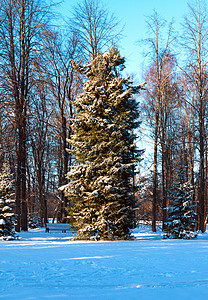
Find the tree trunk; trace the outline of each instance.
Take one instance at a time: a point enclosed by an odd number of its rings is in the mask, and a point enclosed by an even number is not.
[[[67,136],[66,119],[62,114],[62,134],[63,152],[63,165],[64,172],[62,180],[62,184],[65,184],[66,182],[66,181],[65,177],[68,171],[68,154],[66,149],[67,147],[67,140],[66,142]],[[66,198],[63,193],[62,191],[62,198],[63,202],[62,207],[62,222],[64,223],[66,222],[66,218],[67,214],[66,210],[68,202],[67,196]]]
[[[166,223],[168,219],[167,202],[167,190],[166,186],[167,176],[167,167],[166,156],[166,152],[164,138],[162,138],[162,191],[163,195],[162,208],[162,222],[163,220],[162,230],[165,230],[166,228]]]
[[[204,126],[203,121],[201,116],[200,115],[199,125],[200,143],[199,147],[200,146],[199,150],[200,154],[200,161],[199,180],[199,231],[200,229],[203,234],[205,231],[205,188],[205,181],[204,162],[204,149],[205,151],[204,142]]]
[[[155,232],[156,232],[156,224],[157,206],[157,155],[158,137],[158,132],[159,116],[158,109],[156,112],[155,122],[155,126],[154,149],[154,154],[153,171],[153,195],[152,212],[152,231]],[[159,108],[159,104],[158,102],[158,106]]]

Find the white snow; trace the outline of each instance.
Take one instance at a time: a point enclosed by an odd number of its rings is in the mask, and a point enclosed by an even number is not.
[[[0,241],[0,299],[113,299],[165,300],[196,299],[208,299],[208,232],[201,234],[194,240],[165,240],[161,238],[161,232],[155,234],[144,228],[135,230],[136,241],[97,242],[71,241],[72,233],[60,233],[55,232],[45,233],[44,229],[31,230],[20,234],[21,239],[14,241]]]
[[[4,219],[0,219],[0,225],[4,225],[5,224],[5,220]]]

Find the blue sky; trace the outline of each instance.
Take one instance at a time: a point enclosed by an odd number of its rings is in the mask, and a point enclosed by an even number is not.
[[[102,0],[102,2],[106,8],[116,16],[121,23],[125,25],[123,33],[124,36],[120,42],[120,50],[122,54],[126,59],[126,73],[133,73],[137,74],[138,78],[141,78],[143,58],[141,46],[140,47],[136,42],[142,39],[147,38],[147,30],[145,21],[146,17],[152,15],[154,9],[165,19],[168,21],[171,21],[173,17],[175,21],[175,29],[179,30],[180,23],[182,22],[184,14],[187,12],[187,1],[185,0],[115,0]],[[65,2],[61,4],[60,10],[62,14],[66,17],[71,15],[71,10],[73,6],[80,2],[79,0],[65,0]]]

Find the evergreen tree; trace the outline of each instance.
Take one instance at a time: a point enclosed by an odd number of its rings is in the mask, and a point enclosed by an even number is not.
[[[30,229],[34,229],[37,228],[42,227],[42,224],[41,217],[38,216],[38,214],[30,213],[28,213],[28,226]]]
[[[1,168],[0,177],[0,236],[4,239],[14,239],[15,237],[15,232],[14,228],[15,222],[15,215],[13,211],[13,208],[15,201],[12,197],[14,195],[13,192],[12,183],[8,165],[4,164],[2,170]]]
[[[197,236],[197,232],[194,231],[196,220],[196,214],[194,210],[195,206],[191,204],[192,200],[193,189],[192,189],[189,181],[186,181],[184,169],[182,166],[178,171],[176,183],[173,186],[172,191],[169,191],[169,198],[172,205],[169,206],[168,211],[169,220],[166,224],[168,228],[164,231],[165,233],[163,238],[184,239],[192,239]]]
[[[80,67],[74,63],[74,65],[79,72],[85,75],[87,79],[84,85],[84,92],[77,97],[75,107],[76,105],[77,114],[72,127],[73,135],[70,141],[69,141],[73,148],[71,152],[76,158],[77,163],[67,175],[69,183],[61,188],[65,193],[71,204],[69,211],[69,217],[71,223],[77,231],[77,238],[82,239],[88,239],[94,235],[98,239],[127,239],[131,238],[131,234],[130,230],[136,226],[135,215],[135,190],[133,182],[133,178],[135,170],[135,164],[140,160],[141,150],[136,149],[135,141],[136,135],[132,132],[139,126],[138,117],[138,104],[132,95],[138,92],[142,86],[133,87],[132,82],[129,78],[123,79],[120,74],[124,67],[124,60],[115,48],[104,54],[99,54],[88,66]]]

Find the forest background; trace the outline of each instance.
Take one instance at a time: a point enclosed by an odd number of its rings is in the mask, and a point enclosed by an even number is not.
[[[71,59],[81,63],[86,63],[100,51],[106,51],[112,42],[116,43],[127,60],[126,72],[135,78],[135,72],[138,77],[135,81],[146,82],[146,90],[140,95],[142,124],[139,133],[138,145],[142,148],[148,148],[148,164],[142,165],[142,171],[136,175],[135,181],[139,188],[137,195],[138,201],[137,219],[146,218],[152,220],[152,230],[156,231],[156,221],[163,221],[163,228],[167,220],[168,194],[178,169],[182,165],[186,172],[186,180],[191,182],[193,193],[192,204],[197,205],[198,227],[204,233],[207,220],[207,182],[208,178],[207,163],[207,70],[208,30],[206,2],[196,1],[189,5],[184,2],[167,3],[163,1],[148,1],[144,3],[140,1],[104,1],[102,5],[98,0],[95,12],[104,16],[95,28],[100,34],[99,38],[88,26],[84,36],[82,22],[78,22],[81,13],[87,13],[81,7],[89,2],[68,1],[59,5],[47,1],[29,0],[21,0],[15,1],[1,0],[0,13],[1,76],[0,81],[0,156],[1,164],[8,163],[15,180],[16,211],[18,217],[16,231],[27,230],[29,218],[39,217],[42,224],[47,222],[48,217],[57,218],[59,222],[65,220],[66,200],[57,188],[66,183],[65,175],[75,160],[65,150],[70,147],[67,141],[71,134],[71,123],[76,113],[73,104],[77,96],[82,90],[83,80],[76,72],[71,63]],[[176,26],[172,21],[173,16],[176,20]],[[153,11],[153,7],[159,12]],[[115,11],[114,16],[110,14]]]

